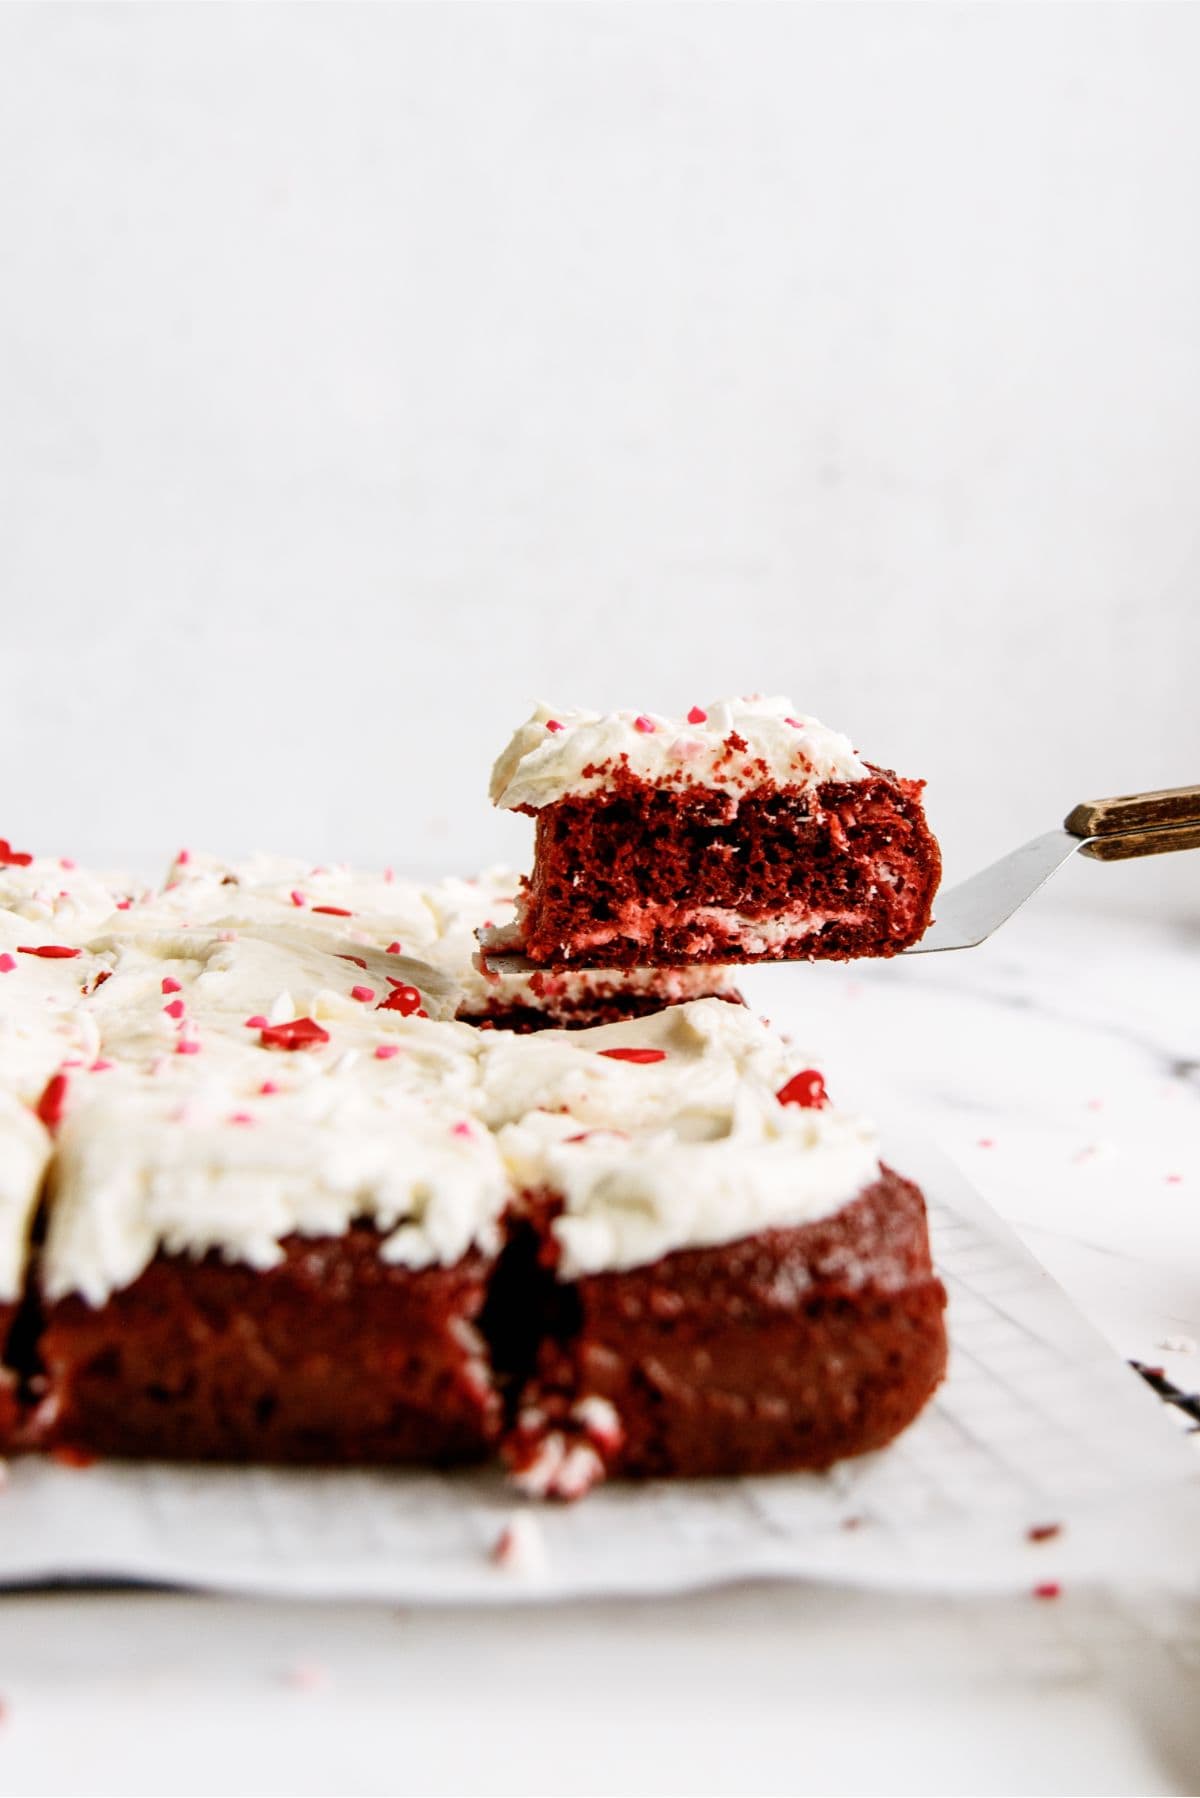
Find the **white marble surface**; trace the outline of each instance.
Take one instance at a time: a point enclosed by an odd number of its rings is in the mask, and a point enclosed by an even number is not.
[[[1192,1792],[1200,1781],[1200,1611],[1127,1591],[1066,1593],[1056,1601],[941,1602],[763,1585],[660,1604],[600,1604],[508,1615],[242,1603],[164,1595],[22,1595],[0,1605],[0,1779],[7,1790],[346,1792]],[[1142,927],[1041,904],[980,952],[865,967],[759,971],[750,996],[804,1040],[866,1057],[1024,1237],[1121,1354],[1164,1364],[1181,1385],[1200,1385],[1200,1214],[1200,939],[1183,929]]]

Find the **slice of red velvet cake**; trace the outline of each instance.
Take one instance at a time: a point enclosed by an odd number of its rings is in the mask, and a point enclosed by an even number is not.
[[[521,1316],[534,1320],[523,1362],[520,1337],[508,1359],[520,1372],[519,1395],[504,1450],[521,1486],[533,1496],[575,1498],[604,1475],[689,1477],[825,1468],[840,1459],[884,1446],[918,1415],[946,1368],[945,1294],[931,1264],[924,1203],[918,1188],[880,1164],[874,1133],[866,1121],[828,1105],[822,1078],[746,1012],[708,1000],[640,1021],[521,1045],[495,1044],[483,1079],[492,1116],[514,1115],[497,1140],[523,1196],[498,1277],[499,1290],[522,1291]]]
[[[848,739],[797,713],[789,700],[752,697],[692,708],[685,720],[642,714],[537,709],[495,765],[491,790],[495,804],[535,816],[535,863],[521,894],[521,936],[525,954],[537,964],[626,966],[894,955],[918,940],[927,926],[940,873],[940,854],[921,807],[922,784],[861,761]]]

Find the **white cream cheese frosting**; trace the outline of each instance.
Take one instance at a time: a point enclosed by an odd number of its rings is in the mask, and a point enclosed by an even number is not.
[[[32,1223],[51,1150],[51,1138],[31,1110],[16,1097],[0,1087],[0,1303],[12,1304],[21,1296]]]
[[[370,1088],[346,1074],[312,1080],[231,1114],[220,1086],[201,1088],[185,1111],[150,1081],[123,1078],[69,1116],[59,1137],[52,1178],[50,1219],[42,1266],[42,1284],[50,1301],[78,1291],[94,1305],[137,1278],[158,1252],[199,1256],[211,1251],[259,1269],[277,1264],[286,1235],[338,1236],[356,1219],[368,1219],[382,1234],[381,1257],[413,1267],[456,1262],[473,1247],[491,1254],[499,1248],[499,1219],[509,1196],[509,1180],[492,1136],[470,1118],[446,1108]]]
[[[529,720],[519,728],[493,768],[490,790],[492,801],[501,808],[538,810],[567,796],[584,795],[605,788],[619,768],[649,784],[714,788],[737,795],[765,785],[813,787],[827,781],[857,781],[871,772],[846,737],[801,712],[787,698],[748,697],[713,701],[681,718],[623,711],[604,713],[539,705]]]
[[[531,1188],[559,1192],[564,1210],[555,1225],[566,1274],[628,1266],[680,1248],[736,1239],[773,1223],[801,1223],[846,1203],[876,1176],[876,1147],[867,1125],[832,1110],[800,1111],[775,1095],[808,1062],[744,1009],[708,997],[645,1017],[581,1031],[482,1032],[452,1018],[465,996],[464,957],[479,922],[502,923],[516,891],[511,873],[421,887],[372,876],[369,901],[347,869],[338,872],[327,912],[291,901],[292,868],[256,866],[253,879],[217,863],[184,872],[175,887],[97,919],[85,909],[40,920],[0,907],[0,1299],[19,1293],[32,1217],[49,1158],[50,1218],[41,1274],[51,1299],[78,1290],[96,1304],[136,1277],[156,1252],[220,1253],[253,1266],[272,1266],[287,1234],[339,1234],[357,1217],[377,1224],[386,1257],[419,1267],[497,1249],[502,1211]],[[56,1071],[65,1081],[42,1126],[34,1107]],[[401,988],[406,1009],[380,1009],[379,999]]]
[[[550,1225],[560,1249],[559,1275],[566,1279],[646,1265],[671,1252],[722,1244],[775,1227],[793,1227],[834,1213],[878,1177],[878,1150],[873,1130],[865,1121],[835,1110],[804,1110],[782,1105],[769,1093],[747,1087],[737,1094],[727,1111],[714,1113],[710,1121],[720,1134],[693,1137],[676,1121],[672,1127],[618,1131],[601,1128],[580,1133],[576,1118],[537,1111],[500,1131],[499,1142],[507,1163],[527,1188],[560,1194],[564,1210]]]

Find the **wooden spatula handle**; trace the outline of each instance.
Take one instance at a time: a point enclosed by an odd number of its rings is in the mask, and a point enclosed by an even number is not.
[[[1200,849],[1200,823],[1163,829],[1130,832],[1124,835],[1096,837],[1082,846],[1080,853],[1095,859],[1106,860],[1118,860],[1190,849]]]
[[[1081,802],[1069,813],[1064,824],[1065,829],[1078,837],[1095,838],[1120,835],[1126,837],[1141,830],[1154,830],[1200,824],[1200,786],[1190,786]],[[1195,844],[1162,844],[1161,849],[1191,847]],[[1126,854],[1150,853],[1149,849],[1129,849]]]

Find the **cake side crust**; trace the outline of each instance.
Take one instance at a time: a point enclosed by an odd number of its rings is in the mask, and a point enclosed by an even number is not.
[[[133,1283],[96,1308],[76,1294],[46,1305],[38,1346],[42,1398],[26,1429],[24,1446],[118,1457],[337,1464],[469,1462],[485,1458],[501,1429],[501,1406],[476,1322],[484,1302],[490,1260],[473,1251],[455,1265],[415,1270],[381,1260],[379,1231],[357,1223],[341,1238],[286,1238],[281,1265],[261,1271],[210,1254],[201,1260],[160,1254]]]
[[[773,1229],[722,1247],[677,1252],[646,1268],[553,1284],[546,1292],[549,1326],[505,1444],[505,1456],[526,1491],[539,1496],[575,1497],[601,1476],[700,1477],[826,1468],[838,1460],[882,1447],[913,1421],[940,1382],[946,1365],[945,1294],[930,1260],[924,1201],[917,1187],[886,1167],[873,1185],[834,1215],[790,1229]]]

